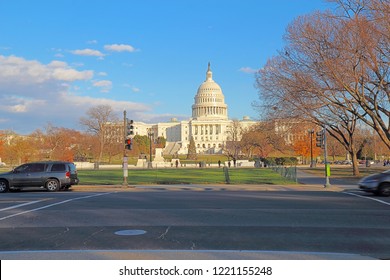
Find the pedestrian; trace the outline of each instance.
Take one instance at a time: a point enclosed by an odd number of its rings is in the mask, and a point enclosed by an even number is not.
[[[176,158],[175,164],[176,168],[178,168],[179,162]]]
[[[218,165],[220,169],[221,166],[221,160],[218,160]]]

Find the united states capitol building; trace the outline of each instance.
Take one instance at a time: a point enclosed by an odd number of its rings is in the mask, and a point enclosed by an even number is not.
[[[249,117],[245,117],[241,120],[229,120],[228,115],[228,108],[221,87],[213,79],[213,75],[209,62],[205,81],[200,85],[194,98],[194,103],[192,106],[192,118],[185,121],[180,121],[173,119],[169,122],[150,124],[134,120],[134,135],[144,135],[153,134],[154,138],[163,137],[167,140],[163,154],[187,154],[191,138],[193,137],[198,154],[215,154],[222,153],[227,142],[241,137],[240,131],[256,124],[256,122],[249,119]]]

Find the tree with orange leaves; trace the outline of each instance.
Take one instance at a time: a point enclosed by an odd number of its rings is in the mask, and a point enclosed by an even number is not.
[[[311,138],[312,143],[310,143],[310,136],[308,133],[308,135],[303,138],[305,139],[300,139],[296,141],[294,141],[293,146],[294,151],[296,154],[301,156],[306,159],[306,158],[310,158],[311,154],[313,158],[313,160],[320,155],[321,155],[322,151],[321,148],[317,147],[315,141],[315,136]]]

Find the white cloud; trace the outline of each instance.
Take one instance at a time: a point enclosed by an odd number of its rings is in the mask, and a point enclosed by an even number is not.
[[[136,87],[133,87],[131,88],[133,92],[140,92],[140,88]]]
[[[131,67],[135,66],[133,64],[129,63],[122,63],[122,66],[131,68]]]
[[[106,56],[103,53],[97,50],[91,49],[84,49],[80,50],[74,50],[70,52],[76,55],[87,56],[94,56],[101,57]]]
[[[241,72],[242,72],[250,74],[256,73],[258,70],[256,69],[254,69],[250,67],[243,67],[238,70]]]
[[[35,60],[27,60],[23,58],[12,56],[7,57],[0,55],[0,82],[8,83],[15,82],[19,84],[22,83],[41,83],[49,81],[65,81],[69,82],[79,80],[90,80],[93,76],[93,71],[89,70],[85,71],[78,71],[68,66],[66,62],[55,60],[46,65],[43,64]]]
[[[58,68],[59,69],[54,69],[53,73],[53,77],[59,80],[68,81],[83,80],[87,80],[93,77],[93,71],[83,71],[81,72],[74,69],[70,69]]]
[[[121,44],[113,44],[109,45],[105,45],[104,48],[105,50],[117,52],[135,52],[136,50],[133,46],[129,45]]]
[[[141,91],[141,89],[135,86],[128,84],[124,84],[123,87],[128,88],[130,88],[132,92],[137,93]]]
[[[33,99],[25,97],[15,96],[1,96],[0,94],[1,99],[1,103],[0,107],[1,111],[11,113],[27,113],[25,112],[33,111],[37,106],[41,106],[46,104],[46,100],[37,99]]]
[[[106,93],[110,91],[112,87],[112,82],[108,80],[101,80],[99,81],[95,81],[93,84],[93,86],[102,88],[101,89],[101,93],[102,92]]]
[[[121,101],[113,100],[105,98],[95,98],[87,96],[72,96],[72,102],[75,106],[79,108],[83,108],[83,111],[90,107],[94,107],[100,105],[108,105],[112,107],[117,113],[122,113],[125,108],[128,111],[137,112],[141,112],[150,111],[151,109],[149,105],[138,103],[126,101]],[[65,101],[68,98],[64,96]]]
[[[151,111],[151,105],[126,101],[111,100],[107,98],[96,98],[88,96],[80,96],[89,83],[83,86],[83,81],[90,81],[95,73],[91,70],[79,71],[69,66],[66,62],[55,60],[47,64],[34,60],[28,60],[22,57],[10,56],[0,56],[0,107],[1,129],[12,129],[19,133],[29,133],[36,129],[43,128],[49,122],[61,127],[81,129],[79,122],[81,116],[85,116],[85,112],[91,107],[98,105],[105,104],[112,106],[119,116],[125,108],[129,115],[136,117],[146,115]],[[109,90],[112,86],[112,82],[107,80],[92,80],[92,85],[103,90]]]
[[[97,87],[107,87],[112,86],[112,82],[108,80],[103,80],[99,81],[94,82],[94,84],[93,85]]]

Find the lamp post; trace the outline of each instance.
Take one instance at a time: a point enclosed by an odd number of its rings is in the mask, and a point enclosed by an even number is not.
[[[327,137],[326,128],[324,124],[323,131],[324,154],[325,168],[325,177],[326,181],[324,187],[326,188],[331,186],[329,179],[330,175],[330,164],[327,159],[327,153],[328,155],[327,148]]]
[[[148,164],[148,168],[152,168],[152,139],[154,135],[151,128],[149,129],[148,130],[149,143],[150,160]]]
[[[314,129],[309,129],[308,132],[310,136],[310,168],[313,168],[314,167],[313,158],[313,139]]]

